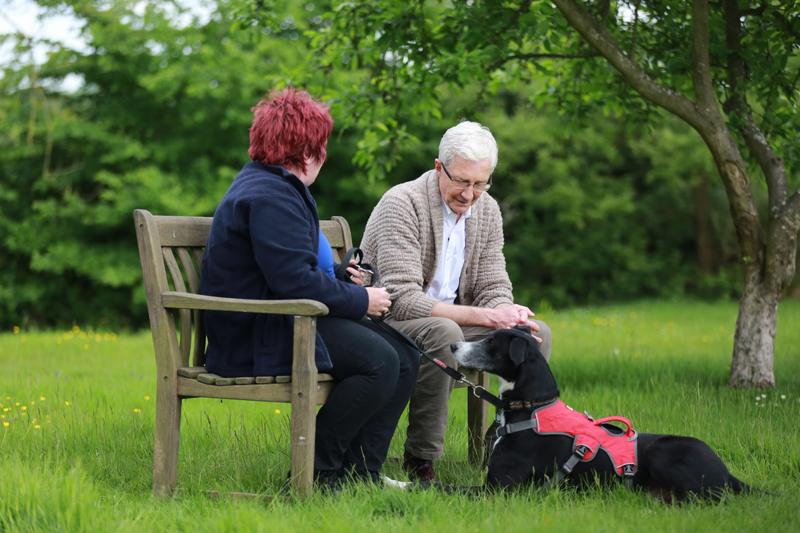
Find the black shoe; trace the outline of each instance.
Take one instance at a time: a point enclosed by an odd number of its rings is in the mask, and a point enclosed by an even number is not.
[[[426,486],[435,483],[437,480],[432,461],[418,458],[405,451],[404,456],[403,467],[408,476],[411,481],[419,483]]]
[[[382,488],[383,482],[380,473],[377,471],[359,469],[352,465],[344,469],[344,478],[354,483],[359,483],[372,484]]]
[[[340,470],[315,470],[314,475],[314,485],[316,489],[324,493],[336,494],[341,491],[345,478]]]

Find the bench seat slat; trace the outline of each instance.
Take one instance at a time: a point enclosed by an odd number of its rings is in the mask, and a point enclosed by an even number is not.
[[[290,402],[292,395],[292,383],[275,383],[267,385],[258,384],[221,386],[204,383],[196,379],[178,377],[178,395],[184,398],[200,397],[273,402]],[[333,387],[333,381],[327,381],[317,383],[315,403],[320,404],[324,403]]]
[[[206,384],[222,385],[226,386],[236,384],[236,385],[259,384],[271,384],[276,383],[283,384],[291,382],[291,376],[246,376],[227,378],[208,372],[206,368],[202,366],[195,366],[191,367],[180,367],[177,372],[178,376],[185,378],[194,379]],[[324,382],[333,381],[333,376],[319,372],[317,382]],[[233,380],[229,382],[226,380]]]

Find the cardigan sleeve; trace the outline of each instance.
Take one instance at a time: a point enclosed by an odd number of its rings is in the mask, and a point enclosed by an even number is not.
[[[408,197],[396,191],[389,191],[382,198],[371,215],[367,224],[362,242],[362,247],[367,255],[373,257],[381,276],[381,283],[389,291],[392,300],[391,315],[395,320],[407,320],[431,316],[432,308],[438,301],[426,295],[423,289],[424,282],[421,245],[420,241],[421,221]]]

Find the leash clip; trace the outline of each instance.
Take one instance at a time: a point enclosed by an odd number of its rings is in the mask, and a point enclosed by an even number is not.
[[[476,398],[481,399],[482,397],[480,394],[479,390],[485,391],[487,390],[483,387],[479,385],[472,385],[472,393]]]

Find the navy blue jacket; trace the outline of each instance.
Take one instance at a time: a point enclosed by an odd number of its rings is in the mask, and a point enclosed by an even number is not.
[[[363,287],[331,279],[318,265],[319,223],[316,204],[307,187],[293,174],[281,167],[252,162],[245,165],[224,196],[216,210],[203,260],[200,287],[200,294],[249,299],[280,299],[311,298],[327,305],[331,316],[358,319],[365,315],[368,307],[368,295]],[[207,341],[206,366],[209,371],[224,376],[283,375],[291,373],[293,338],[293,316],[224,312],[204,313]],[[326,371],[332,368],[327,349],[317,333],[315,357],[318,370]]]

